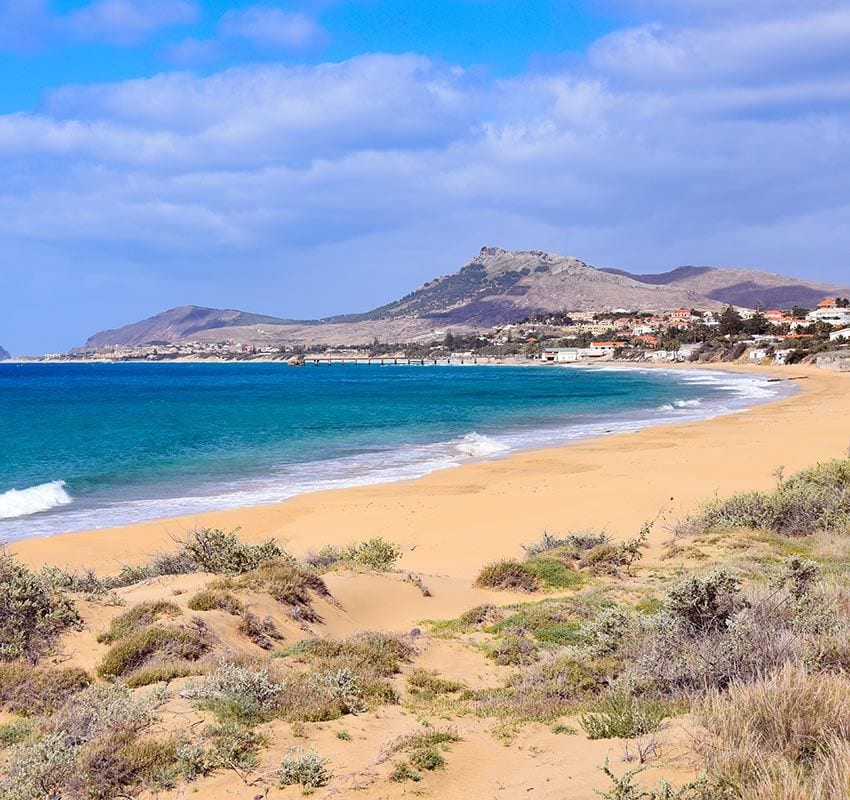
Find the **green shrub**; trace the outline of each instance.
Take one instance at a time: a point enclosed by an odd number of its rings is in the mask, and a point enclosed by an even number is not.
[[[28,738],[35,728],[35,721],[28,718],[26,719],[17,719],[0,724],[0,748],[4,748],[21,742]]]
[[[475,582],[477,587],[504,590],[534,592],[540,588],[540,579],[527,565],[515,560],[503,560],[495,562],[484,567],[479,574]]]
[[[50,713],[61,705],[71,696],[83,690],[93,682],[91,676],[83,670],[76,668],[40,668],[24,662],[0,664],[0,707],[9,712],[26,716]]]
[[[194,530],[182,544],[182,549],[195,563],[199,571],[221,574],[232,573],[246,573],[259,567],[263,562],[284,557],[284,553],[274,540],[269,540],[260,544],[252,545],[241,542],[238,537],[237,531],[227,532],[217,529],[205,529]]]
[[[739,593],[740,587],[740,580],[725,569],[718,569],[702,576],[693,576],[683,580],[670,589],[665,599],[665,607],[672,614],[684,622],[694,634],[706,633],[722,629],[742,603]]]
[[[393,782],[400,783],[408,781],[415,782],[419,782],[422,778],[421,774],[411,768],[407,761],[402,760],[395,763],[389,775],[389,780]]]
[[[200,775],[207,775],[221,768],[227,768],[245,771],[253,769],[258,763],[257,750],[267,742],[263,736],[250,728],[231,721],[220,725],[210,726],[203,731],[206,744],[200,741],[186,742],[175,751],[183,773],[190,780]]]
[[[347,566],[358,566],[378,571],[387,571],[392,569],[401,555],[401,547],[380,537],[375,537],[364,542],[354,543],[341,548],[326,546],[317,552],[309,553],[304,560],[311,566],[320,570],[327,570]]]
[[[431,771],[444,768],[445,766],[445,759],[436,747],[422,747],[412,750],[410,754],[410,760],[413,766],[418,769]]]
[[[314,751],[301,748],[292,748],[282,762],[279,772],[279,783],[280,787],[299,784],[306,790],[311,790],[325,786],[332,779],[332,772],[327,769],[328,760],[322,758]]]
[[[608,607],[599,612],[596,617],[583,623],[580,628],[580,635],[588,652],[595,657],[610,655],[617,652],[630,625],[630,619],[627,613],[618,607]]]
[[[196,593],[188,602],[188,609],[196,611],[205,611],[220,610],[232,615],[237,616],[241,614],[243,610],[243,605],[239,599],[229,592],[221,590],[210,589],[208,588]]]
[[[147,601],[139,604],[113,619],[107,632],[99,635],[96,639],[102,643],[113,643],[149,627],[163,617],[176,617],[181,615],[181,609],[173,603],[165,601]]]
[[[80,625],[80,619],[71,600],[56,588],[47,577],[32,572],[6,552],[0,552],[0,661],[11,661],[22,658],[35,661],[65,629]]]
[[[391,569],[401,555],[401,549],[395,544],[387,541],[380,537],[376,537],[354,546],[351,552],[351,560],[371,569],[383,571]]]
[[[434,672],[421,668],[415,668],[407,678],[408,688],[414,693],[422,695],[430,695],[451,694],[460,692],[467,688],[463,682],[444,679]]]
[[[552,589],[576,589],[582,586],[586,580],[585,576],[555,558],[534,557],[525,562],[525,566],[536,576],[544,587]]]
[[[699,534],[713,528],[768,530],[784,535],[800,536],[828,530],[846,531],[850,525],[850,459],[842,459],[820,464],[780,483],[772,492],[745,492],[705,504],[696,515],[685,520],[679,533],[683,535]]]
[[[188,693],[199,701],[202,706],[213,710],[221,719],[232,720],[242,723],[251,723],[270,718],[273,714],[279,698],[285,687],[272,676],[267,665],[254,669],[222,661],[215,670],[190,689]]]
[[[171,628],[152,626],[121,640],[112,646],[104,656],[97,669],[98,674],[107,678],[123,677],[154,661],[161,663],[174,660],[193,662],[198,660],[211,649],[211,637],[205,625],[198,623],[191,627]]]
[[[593,713],[583,715],[580,720],[580,724],[589,739],[604,739],[617,738],[630,739],[656,731],[665,717],[669,716],[669,706],[657,700],[646,699],[623,693],[616,693],[608,696]]]
[[[485,651],[487,656],[497,664],[503,666],[523,666],[533,663],[539,659],[539,648],[525,636],[517,634],[512,634],[499,639],[494,643],[487,647]]]

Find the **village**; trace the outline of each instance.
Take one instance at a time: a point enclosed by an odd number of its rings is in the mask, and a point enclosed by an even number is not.
[[[279,360],[292,364],[345,362],[394,363],[483,363],[523,361],[559,364],[617,360],[635,362],[743,361],[762,364],[835,363],[850,368],[850,299],[825,297],[814,309],[751,309],[728,306],[723,311],[680,307],[663,313],[622,309],[545,314],[479,331],[436,329],[427,341],[400,343],[374,341],[367,345],[307,345],[283,342],[255,344],[228,339],[216,342],[152,342],[136,346],[118,345],[45,355],[42,360],[157,361],[224,361]]]

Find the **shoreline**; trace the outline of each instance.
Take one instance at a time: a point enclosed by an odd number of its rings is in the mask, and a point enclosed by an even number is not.
[[[77,502],[67,493],[64,480],[43,483],[23,491],[50,493],[53,510],[0,520],[5,544],[72,534],[111,529],[280,504],[305,495],[356,488],[393,485],[423,478],[435,473],[552,448],[564,447],[653,428],[715,419],[790,397],[798,390],[793,375],[769,378],[752,365],[738,365],[733,369],[711,369],[697,364],[663,364],[645,365],[609,361],[605,364],[542,364],[534,361],[523,365],[537,369],[547,365],[554,372],[659,374],[671,381],[669,400],[653,408],[636,407],[627,411],[612,410],[601,415],[573,414],[532,427],[483,428],[471,422],[469,430],[444,438],[394,446],[377,459],[379,452],[366,449],[349,457],[359,460],[354,473],[347,457],[326,457],[291,464],[292,476],[278,475],[273,465],[253,479],[220,487],[211,482],[206,493],[190,486],[174,495],[172,485],[163,478],[163,489],[173,494],[115,500],[100,512]],[[674,399],[679,387],[687,398],[693,384],[705,385],[709,395],[690,399]],[[711,397],[715,388],[723,390],[724,396]],[[718,373],[734,374],[736,378],[717,378]],[[509,364],[487,364],[478,366],[514,366]]]
[[[378,536],[398,542],[404,550],[401,568],[470,579],[484,562],[519,554],[521,544],[537,538],[542,532],[603,526],[616,538],[628,536],[666,504],[665,522],[716,492],[770,487],[774,469],[784,465],[788,474],[815,462],[845,454],[850,436],[850,375],[811,368],[757,367],[750,365],[701,365],[697,368],[801,381],[795,394],[708,419],[652,426],[639,431],[580,440],[569,444],[518,452],[437,471],[412,480],[306,493],[278,503],[153,520],[119,527],[60,534],[11,542],[7,548],[35,567],[46,564],[107,572],[117,571],[125,563],[140,563],[154,551],[173,548],[173,538],[196,526],[241,528],[241,535],[251,542],[272,536],[297,555],[322,546]],[[693,365],[658,365],[663,369],[694,369]],[[658,542],[664,535],[657,529],[653,536]]]

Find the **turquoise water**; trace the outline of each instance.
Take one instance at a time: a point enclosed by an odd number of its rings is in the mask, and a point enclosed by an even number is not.
[[[777,386],[755,377],[712,373],[581,368],[363,366],[358,365],[308,366],[297,370],[279,363],[225,364],[0,364],[0,538],[6,540],[281,500],[304,491],[409,478],[476,459],[674,420],[694,419],[726,412],[775,396]]]

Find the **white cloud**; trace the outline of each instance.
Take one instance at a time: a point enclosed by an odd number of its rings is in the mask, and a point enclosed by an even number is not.
[[[198,18],[198,7],[190,0],[95,0],[89,4],[69,14],[66,19],[66,27],[73,35],[86,40],[100,40],[122,44],[132,44],[143,41],[159,28],[192,23]]]
[[[287,13],[276,7],[270,6],[253,5],[243,8],[230,10],[224,14],[220,21],[219,30],[223,36],[245,39],[262,47],[286,49],[301,49],[312,46],[324,40],[326,32],[315,20],[302,13]]]

